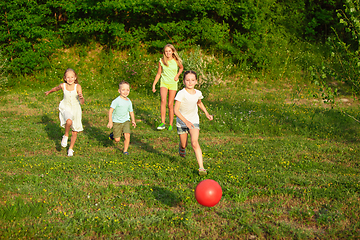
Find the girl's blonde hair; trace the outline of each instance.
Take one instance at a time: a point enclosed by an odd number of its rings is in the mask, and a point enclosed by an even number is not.
[[[172,57],[174,58],[177,63],[178,66],[182,64],[182,60],[179,56],[175,48],[172,44],[169,44],[165,45],[165,46],[163,50],[163,58],[161,59],[164,65],[167,66],[168,66],[168,63],[166,59],[167,59],[165,54],[165,50],[168,46],[173,52]]]
[[[67,68],[64,74],[63,79],[65,83],[67,83],[66,80],[66,73],[70,71],[74,72],[76,78],[74,82],[76,84],[78,84],[78,78],[77,74],[73,69],[69,68]]]

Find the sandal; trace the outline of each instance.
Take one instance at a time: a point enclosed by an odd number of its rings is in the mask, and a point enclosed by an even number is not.
[[[127,152],[123,152],[124,155],[129,155],[129,153]]]
[[[199,170],[199,174],[200,176],[207,175],[207,170],[203,168],[199,168],[198,172]]]
[[[181,157],[185,157],[186,155],[186,149],[181,147],[179,144],[179,154]]]

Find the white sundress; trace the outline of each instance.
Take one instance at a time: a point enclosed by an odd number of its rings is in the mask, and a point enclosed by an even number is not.
[[[76,89],[77,85],[76,83],[74,89],[75,90],[71,91],[66,90],[66,86],[64,82],[63,90],[64,94],[63,100],[60,102],[59,106],[59,110],[60,126],[65,128],[66,123],[67,119],[68,119],[72,120],[72,124],[71,128],[73,132],[74,131],[78,132],[83,131],[82,118],[82,112],[80,103],[78,95]]]

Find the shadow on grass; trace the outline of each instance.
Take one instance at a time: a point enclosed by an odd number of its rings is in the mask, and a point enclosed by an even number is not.
[[[105,131],[98,127],[93,126],[88,119],[84,118],[83,117],[84,133],[89,139],[92,139],[99,143],[103,147],[113,147],[119,154],[123,155],[123,145],[124,137],[122,136],[119,143],[114,143],[116,142],[110,140],[109,137],[110,130]],[[138,146],[142,150],[155,155],[159,156],[159,158],[166,157],[171,162],[178,162],[186,167],[184,161],[179,161],[179,158],[167,154],[154,148],[150,142],[150,139],[148,142],[147,139],[148,137],[144,134],[137,132],[136,133],[132,131],[130,139],[130,152],[129,150],[130,156],[137,158],[142,156],[138,156],[131,153],[131,146],[134,145]],[[148,138],[153,138],[154,136],[152,135]],[[130,129],[133,130],[133,127]],[[158,130],[153,130],[156,131]]]
[[[84,133],[86,136],[87,134],[87,137],[96,141],[102,145],[102,146],[107,147],[111,146],[112,144],[111,140],[109,140],[109,132],[105,132],[99,128],[91,125],[91,124],[88,119],[84,118],[83,117]]]
[[[171,207],[175,207],[179,205],[181,201],[182,200],[178,197],[172,192],[168,190],[161,187],[155,186],[153,186],[151,187],[153,191],[152,191],[154,198],[163,204],[168,206]]]
[[[56,149],[57,151],[61,151],[62,147],[61,146],[61,141],[63,134],[59,125],[59,123],[55,123],[49,116],[45,115],[44,114],[41,118],[41,124],[44,124],[45,126],[45,130],[48,136],[48,138],[55,142]]]
[[[182,166],[187,168],[188,166],[186,161],[182,161],[182,158],[180,157],[172,156],[160,150],[155,149],[152,145],[144,141],[143,140],[147,138],[146,135],[136,134],[132,133],[131,136],[130,145],[136,145],[140,148],[148,153],[154,154],[156,158],[156,156],[160,159],[164,158],[168,159],[171,163],[177,163],[181,165]],[[124,141],[122,137],[120,141]],[[131,152],[130,155],[132,155]],[[138,157],[141,158],[141,156]],[[122,146],[124,145],[119,145]],[[121,150],[122,152],[122,147]]]
[[[232,103],[225,101],[211,101],[204,104],[208,109],[209,113],[215,115],[214,120],[211,124],[202,125],[206,131],[214,130],[220,132],[236,132],[248,134],[261,134],[271,136],[280,136],[284,134],[289,134],[302,136],[308,138],[316,138],[333,139],[351,142],[358,141],[359,137],[355,134],[360,130],[360,125],[352,119],[338,110],[304,105],[288,105],[281,103],[257,103],[246,100],[238,103]],[[207,120],[203,118],[202,123],[206,123]]]
[[[135,111],[135,115],[137,119],[141,119],[142,122],[150,127],[152,130],[157,131],[156,127],[161,123],[158,121],[156,121],[156,119],[160,119],[160,110],[158,116],[156,115],[152,112],[139,107],[134,110]],[[160,109],[160,101],[159,103],[159,111]],[[168,116],[166,116],[167,118],[166,120],[168,121]]]

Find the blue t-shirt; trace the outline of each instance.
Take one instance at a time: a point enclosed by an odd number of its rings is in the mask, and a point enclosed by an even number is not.
[[[112,119],[114,123],[123,123],[127,121],[130,121],[130,116],[129,112],[133,112],[133,109],[131,100],[128,97],[126,101],[119,96],[114,100],[112,102],[110,108],[113,108],[114,110],[112,115]]]

